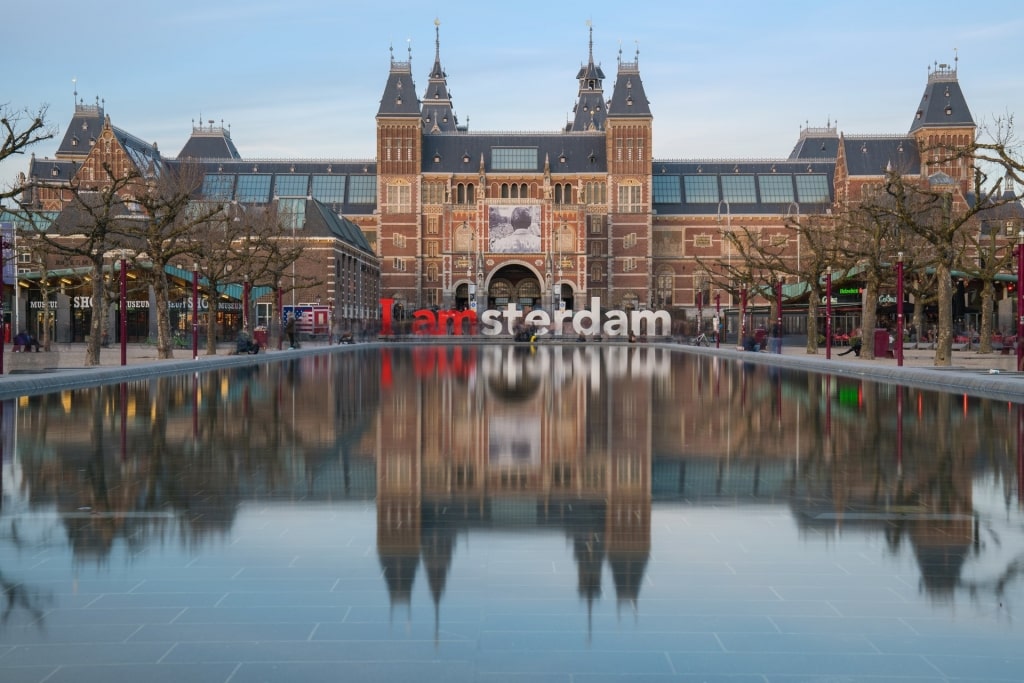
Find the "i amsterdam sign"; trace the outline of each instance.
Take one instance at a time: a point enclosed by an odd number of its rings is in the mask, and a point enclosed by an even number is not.
[[[472,330],[478,330],[483,336],[497,336],[503,334],[512,334],[518,323],[536,327],[538,336],[543,336],[552,330],[561,330],[565,321],[570,321],[574,333],[580,335],[601,335],[609,337],[627,337],[631,334],[641,334],[645,322],[647,333],[667,335],[671,332],[671,317],[667,310],[628,311],[612,310],[601,313],[600,297],[592,297],[590,308],[577,311],[555,310],[553,316],[546,311],[538,309],[523,313],[513,302],[503,309],[488,309],[479,314],[473,310],[441,310],[436,312],[428,309],[418,310],[412,313],[413,322],[411,330],[413,334],[438,336],[449,335],[449,320],[452,334],[459,335],[463,333],[463,321],[468,321]],[[392,310],[395,300],[390,298],[380,300],[382,310],[381,333],[385,335],[393,334],[393,323]]]

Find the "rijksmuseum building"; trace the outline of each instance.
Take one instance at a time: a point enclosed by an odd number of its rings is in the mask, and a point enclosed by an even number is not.
[[[381,298],[392,299],[397,315],[422,308],[496,308],[508,305],[575,310],[589,308],[593,297],[612,310],[667,309],[676,320],[693,317],[700,301],[731,307],[739,300],[704,268],[733,257],[726,230],[748,228],[782,246],[794,263],[800,259],[801,243],[787,222],[822,213],[860,196],[862,186],[882,184],[888,167],[917,178],[945,174],[967,192],[969,164],[922,158],[920,150],[941,143],[963,145],[973,141],[976,127],[957,78],[956,64],[931,68],[917,109],[908,106],[908,132],[882,135],[847,135],[832,125],[802,128],[788,156],[765,160],[723,159],[670,160],[656,158],[652,106],[643,82],[638,53],[631,62],[619,54],[612,83],[594,57],[592,31],[586,56],[576,74],[575,93],[566,88],[564,101],[575,98],[571,119],[548,132],[475,132],[457,119],[437,33],[434,58],[424,85],[416,83],[412,61],[390,60],[376,117],[376,145],[371,159],[243,159],[228,128],[201,121],[175,159],[164,158],[156,146],[113,126],[102,104],[78,104],[54,160],[33,158],[29,172],[37,186],[27,203],[41,210],[60,211],[71,179],[98,179],[104,162],[148,175],[158,164],[201,164],[203,199],[249,206],[276,203],[279,214],[305,248],[286,302],[316,307],[322,319],[376,320]],[[255,283],[256,322],[266,322],[273,309],[272,283]],[[153,329],[143,308],[131,327],[141,337]],[[190,264],[170,275],[180,278],[185,298]],[[238,302],[241,286],[222,290],[221,296]],[[85,330],[70,310],[71,327]],[[846,303],[861,306],[857,293]]]

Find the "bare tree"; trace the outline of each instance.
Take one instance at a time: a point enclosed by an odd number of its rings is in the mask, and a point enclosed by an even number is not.
[[[158,359],[173,358],[173,337],[171,331],[169,309],[170,288],[166,268],[195,251],[193,241],[197,228],[224,215],[224,209],[220,204],[199,202],[193,200],[202,183],[202,169],[195,164],[163,165],[156,177],[150,178],[144,191],[139,192],[133,197],[143,210],[144,217],[138,224],[138,239],[146,261],[152,265],[148,270],[148,280],[153,287],[156,307]],[[217,254],[219,245],[210,245],[210,254]]]
[[[55,135],[55,128],[45,123],[48,107],[42,106],[34,113],[26,110],[15,110],[3,103],[0,107],[0,155],[0,163],[12,156],[24,153],[26,149]],[[18,196],[24,190],[19,183],[14,186],[0,189],[0,200]]]
[[[138,222],[141,216],[137,208],[122,197],[131,195],[131,190],[141,179],[137,171],[116,174],[109,164],[102,164],[104,181],[83,186],[76,178],[68,187],[72,198],[48,231],[39,233],[39,238],[49,246],[72,259],[88,263],[91,268],[91,306],[92,310],[85,362],[87,366],[99,365],[107,308],[106,280],[104,276],[105,260],[125,251],[138,252]]]
[[[916,235],[933,250],[937,289],[938,327],[934,361],[934,366],[950,366],[951,357],[954,326],[952,276],[957,266],[961,265],[967,242],[965,236],[968,231],[977,230],[978,222],[995,208],[1006,203],[1002,189],[1002,177],[990,184],[988,176],[979,166],[975,166],[969,201],[951,177],[943,173],[936,173],[927,178],[918,180],[894,171],[888,172],[885,189],[892,201],[890,217],[896,230]],[[971,156],[968,150],[943,147],[933,151],[951,160]],[[934,150],[922,150],[923,155]]]
[[[283,274],[302,254],[302,246],[283,225],[275,204],[245,206],[236,202],[224,207],[222,212],[208,215],[205,219],[194,224],[189,242],[189,252],[203,274],[206,286],[211,295],[206,313],[208,330],[206,347],[208,354],[216,354],[216,324],[218,308],[217,296],[212,296],[227,284],[237,284],[240,278],[255,286],[261,283],[269,283],[275,290],[281,286]],[[304,285],[309,285],[311,278],[300,278]]]

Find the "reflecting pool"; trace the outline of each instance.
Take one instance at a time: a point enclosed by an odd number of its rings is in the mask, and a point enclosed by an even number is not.
[[[598,683],[608,681],[1018,681],[1024,678],[1024,633],[1015,610],[1024,607],[1024,520],[1021,477],[1024,415],[1021,404],[817,375],[643,345],[364,347],[247,367],[2,401],[2,504],[0,514],[0,678],[4,683],[393,681]]]

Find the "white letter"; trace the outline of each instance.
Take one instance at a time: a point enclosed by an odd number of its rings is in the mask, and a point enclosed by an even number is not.
[[[550,324],[550,319],[546,311],[536,309],[529,312],[524,319],[525,324],[538,326],[537,334],[542,335],[547,334],[548,330],[547,328]]]
[[[502,325],[500,321],[501,315],[500,311],[490,309],[483,311],[480,317],[481,329],[482,334],[488,336],[495,336],[501,333],[502,329]]]
[[[624,311],[616,310],[608,311],[608,319],[604,326],[604,333],[610,336],[628,336],[628,317]]]
[[[591,297],[591,310],[584,309],[576,313],[572,318],[574,332],[578,334],[598,334],[600,330],[600,297]],[[583,324],[589,320],[589,325]]]
[[[656,324],[660,320],[662,324],[660,334],[664,335],[670,333],[671,327],[671,317],[667,311],[662,310],[654,311],[647,310],[643,311],[633,311],[631,315],[632,320],[631,322],[632,332],[637,335],[641,335],[641,321],[647,321],[647,334],[653,335],[658,334]]]

